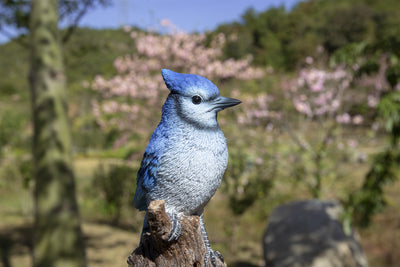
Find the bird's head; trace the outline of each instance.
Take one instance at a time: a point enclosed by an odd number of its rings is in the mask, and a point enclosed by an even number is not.
[[[218,88],[210,81],[202,76],[191,74],[180,74],[167,69],[162,69],[162,75],[166,85],[171,92],[170,96],[176,104],[174,106],[177,110],[177,114],[186,121],[202,128],[213,128],[218,126],[216,116],[218,112],[224,109],[241,103],[241,101],[236,99],[221,96]]]

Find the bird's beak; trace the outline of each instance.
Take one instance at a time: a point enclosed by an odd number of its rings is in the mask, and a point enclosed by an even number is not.
[[[237,105],[241,103],[241,101],[237,99],[226,97],[219,96],[219,97],[212,101],[212,105],[214,108],[215,109],[223,110],[223,109]]]

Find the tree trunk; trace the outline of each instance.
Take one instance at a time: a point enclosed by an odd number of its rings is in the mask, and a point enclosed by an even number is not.
[[[33,140],[34,178],[35,183],[34,196],[35,217],[33,263],[34,267],[45,266],[86,266],[86,261],[83,236],[81,231],[78,210],[75,193],[74,174],[72,166],[71,147],[71,138],[67,115],[66,86],[58,26],[58,0],[32,0],[30,28],[31,38],[30,43],[31,55],[30,85],[32,100],[33,124],[34,129]]]
[[[182,228],[182,233],[176,242],[169,242],[168,239],[171,227],[171,223],[168,216],[165,211],[165,201],[161,200],[156,200],[151,202],[148,208],[148,222],[151,232],[143,235],[142,240],[138,248],[135,249],[128,258],[128,267],[141,266],[157,266],[161,267],[178,266],[192,266],[201,267],[205,266],[205,262],[206,248],[200,231],[199,222],[199,216],[182,216],[180,221]],[[216,266],[227,266],[216,257]],[[206,266],[212,266],[210,259]]]

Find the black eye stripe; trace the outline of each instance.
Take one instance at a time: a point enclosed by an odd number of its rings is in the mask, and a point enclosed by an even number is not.
[[[201,103],[202,102],[202,98],[198,95],[194,95],[193,97],[192,95],[192,103],[197,105]]]

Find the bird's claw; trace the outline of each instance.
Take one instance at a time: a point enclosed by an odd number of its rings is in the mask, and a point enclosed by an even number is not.
[[[205,265],[203,266],[207,266],[208,260],[210,259],[212,266],[215,267],[217,266],[216,259],[217,256],[223,264],[224,260],[223,257],[220,252],[212,250],[211,248],[208,248],[206,253],[205,260]]]
[[[179,221],[178,215],[175,213],[168,213],[171,223],[171,228],[168,240],[170,242],[175,241],[180,237],[181,233],[181,225]]]

